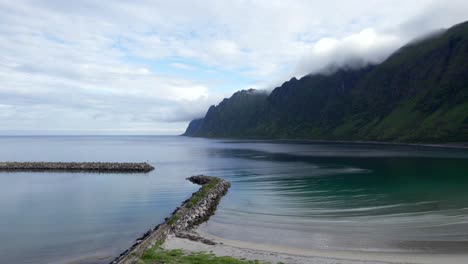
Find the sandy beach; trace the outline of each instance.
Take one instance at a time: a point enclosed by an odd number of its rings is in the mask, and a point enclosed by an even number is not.
[[[197,228],[190,233],[190,235],[199,237],[215,243],[215,245],[211,245],[191,239],[170,236],[162,246],[167,249],[183,249],[187,251],[200,251],[211,252],[218,256],[231,256],[237,258],[243,258],[253,260],[259,260],[274,263],[282,262],[291,264],[295,263],[314,264],[351,264],[364,263],[371,264],[394,263],[442,264],[464,264],[468,263],[468,253],[458,254],[440,254],[418,253],[398,253],[376,252],[343,251],[327,250],[316,250],[282,247],[225,239],[217,237],[203,231],[203,228]]]

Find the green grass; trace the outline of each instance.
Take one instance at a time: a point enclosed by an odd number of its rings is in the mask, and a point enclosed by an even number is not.
[[[191,208],[199,203],[201,199],[203,199],[211,189],[215,187],[216,185],[220,180],[221,179],[213,178],[210,182],[202,186],[199,191],[197,191],[195,195],[193,195],[185,205],[186,208]],[[180,213],[179,212],[175,214],[171,216],[171,218],[166,222],[170,225],[174,224],[178,221],[180,217]]]
[[[257,260],[253,260],[238,259],[226,256],[218,257],[211,253],[201,252],[197,252],[187,253],[180,249],[174,250],[166,250],[160,247],[164,242],[163,240],[158,242],[155,246],[145,252],[140,259],[140,264],[174,264],[179,263],[183,264],[187,263],[194,264],[257,264],[269,264],[266,262],[261,262]],[[185,208],[191,208],[197,205],[221,180],[214,177],[210,182],[202,186],[189,200],[185,205]],[[167,224],[172,225],[176,223],[181,216],[181,212],[177,211],[167,222]]]
[[[186,204],[185,206],[188,208],[190,208],[196,205],[199,201],[205,197],[210,190],[216,186],[216,185],[220,180],[221,179],[214,178],[208,183],[202,186],[200,190],[193,196],[191,198]]]
[[[169,225],[172,225],[176,223],[180,218],[180,214],[179,213],[177,213],[173,215],[172,216],[167,222]]]
[[[206,264],[268,264],[267,262],[263,262],[256,260],[237,259],[232,257],[224,256],[215,256],[214,254],[205,252],[195,252],[187,253],[180,249],[168,250],[159,247],[148,250],[142,257],[141,260],[141,264]]]

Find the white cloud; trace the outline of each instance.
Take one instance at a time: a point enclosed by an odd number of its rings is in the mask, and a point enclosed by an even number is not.
[[[344,67],[357,68],[370,64],[376,64],[381,62],[389,56],[395,50],[405,44],[408,40],[402,38],[396,35],[386,35],[377,33],[373,28],[367,28],[358,33],[340,39],[324,38],[316,42],[311,48],[309,54],[302,59],[298,67],[297,75],[306,75],[306,74],[333,70]]]
[[[192,70],[193,68],[192,66],[182,63],[174,62],[176,63],[171,63],[170,65],[175,68],[185,70]]]

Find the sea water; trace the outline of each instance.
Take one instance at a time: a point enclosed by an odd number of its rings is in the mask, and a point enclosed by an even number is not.
[[[166,136],[38,136],[7,137],[0,137],[0,161],[97,161],[148,162],[156,168],[148,174],[44,173],[34,172],[0,173],[0,259],[6,263],[107,263],[131,245],[134,240],[150,228],[160,223],[184,200],[199,188],[184,179],[192,175],[203,174],[225,178],[232,183],[232,187],[223,199],[216,213],[204,227],[205,231],[223,238],[297,248],[381,251],[426,251],[457,252],[467,248],[468,236],[468,150],[417,146],[312,142],[221,140]]]

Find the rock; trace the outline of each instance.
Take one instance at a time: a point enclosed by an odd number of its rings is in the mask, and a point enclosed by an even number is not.
[[[112,263],[122,263],[120,264],[138,263],[140,257],[145,251],[147,249],[153,246],[158,242],[164,241],[169,234],[182,234],[203,222],[208,220],[210,216],[214,213],[220,200],[226,193],[230,187],[230,183],[229,183],[223,179],[201,175],[186,178],[196,184],[203,185],[215,180],[217,181],[216,185],[209,189],[207,194],[193,206],[190,207],[186,206],[201,189],[194,193],[193,192],[192,198],[183,202],[181,206],[176,209],[169,218],[166,218],[165,222],[150,230],[128,250],[115,259]],[[176,215],[178,216],[178,220],[171,224],[168,222]],[[207,240],[202,243],[212,243],[212,241]]]
[[[154,167],[146,163],[137,163],[103,162],[0,162],[0,171],[73,171],[80,171],[101,172],[99,173],[108,172],[148,172],[154,170]]]

